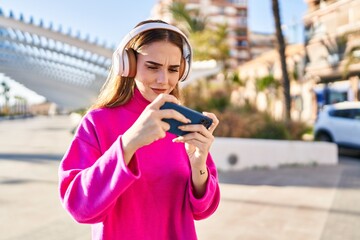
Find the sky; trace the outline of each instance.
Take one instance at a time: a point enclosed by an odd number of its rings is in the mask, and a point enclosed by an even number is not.
[[[54,29],[58,29],[60,25],[64,32],[68,32],[69,27],[74,35],[79,31],[82,39],[89,35],[91,40],[98,39],[99,44],[106,42],[109,46],[118,44],[121,40],[137,23],[150,17],[151,9],[158,0],[101,0],[63,0],[59,1],[41,0],[0,0],[0,10],[7,16],[11,10],[17,19],[22,14],[26,22],[32,17],[37,25],[42,19],[45,27],[49,26],[51,22]],[[306,10],[305,0],[279,0],[281,15],[284,33],[290,43],[299,42],[303,42],[302,18]],[[248,0],[248,27],[250,31],[269,33],[274,33],[274,24],[271,6],[271,0]]]

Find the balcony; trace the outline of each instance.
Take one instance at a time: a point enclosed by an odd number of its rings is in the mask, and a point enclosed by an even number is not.
[[[247,5],[247,0],[228,0],[228,2],[237,6],[238,7],[245,7],[246,9]]]

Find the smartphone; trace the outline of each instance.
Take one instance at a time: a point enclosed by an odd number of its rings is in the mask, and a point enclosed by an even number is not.
[[[176,104],[171,102],[165,102],[165,104],[159,108],[162,109],[172,109],[177,111],[184,115],[187,118],[191,120],[191,124],[201,124],[208,128],[210,127],[213,121],[212,119],[206,116],[199,112],[181,105]],[[167,131],[178,136],[181,136],[186,134],[190,132],[188,132],[180,130],[178,127],[182,125],[188,125],[174,119],[163,119],[163,121],[168,122],[166,123],[170,124],[170,129]]]

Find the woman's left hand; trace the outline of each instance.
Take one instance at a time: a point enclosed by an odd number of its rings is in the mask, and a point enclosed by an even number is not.
[[[186,131],[191,133],[178,137],[173,140],[175,142],[184,142],[186,150],[190,160],[191,167],[197,169],[203,169],[206,165],[206,160],[211,146],[214,140],[213,133],[219,123],[219,121],[214,113],[203,112],[204,115],[211,118],[213,122],[209,129],[206,129],[204,125],[200,124],[195,124],[183,125],[179,127],[182,131]]]

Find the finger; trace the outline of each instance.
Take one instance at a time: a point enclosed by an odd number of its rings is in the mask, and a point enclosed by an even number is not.
[[[159,111],[160,112],[159,115],[161,119],[174,119],[181,122],[186,124],[191,122],[192,121],[184,116],[184,115],[177,111],[172,109],[164,109]]]
[[[160,125],[163,131],[167,132],[170,128],[170,124],[166,123],[168,122],[161,121]]]
[[[182,142],[187,144],[200,150],[200,152],[204,152],[209,151],[209,145],[200,141],[197,139],[190,139],[186,140],[183,140],[178,142]]]
[[[180,103],[178,99],[174,96],[169,94],[159,94],[153,101],[150,105],[152,107],[157,110],[166,102],[171,102],[177,104],[179,104]]]
[[[208,129],[212,134],[218,125],[219,123],[219,121],[215,114],[207,112],[203,112],[204,115],[212,119],[213,121],[212,125],[208,128]]]
[[[190,132],[195,132],[199,133],[204,136],[208,138],[212,136],[212,134],[204,125],[200,124],[190,124],[186,125],[183,125],[179,126],[179,129],[183,131]]]
[[[182,136],[180,136],[173,140],[175,142],[185,142],[190,143],[188,142],[193,141],[195,140],[202,144],[207,144],[209,141],[209,139],[201,134],[197,132],[193,132],[195,133],[189,133]]]

